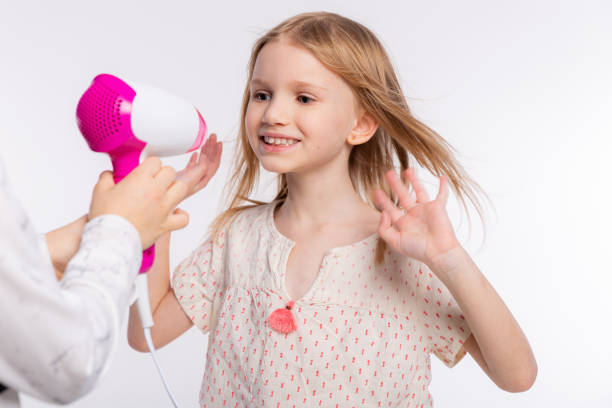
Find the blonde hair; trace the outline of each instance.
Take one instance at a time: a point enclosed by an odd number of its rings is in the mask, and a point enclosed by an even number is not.
[[[353,146],[348,161],[350,178],[354,189],[374,208],[373,194],[376,188],[381,188],[397,204],[397,199],[385,182],[384,173],[394,167],[394,155],[399,162],[401,173],[410,166],[410,155],[420,165],[436,176],[445,175],[469,218],[466,197],[470,200],[483,220],[482,209],[474,189],[482,190],[466,173],[453,154],[454,150],[443,138],[412,115],[390,61],[381,43],[371,31],[357,22],[333,13],[325,12],[311,12],[297,15],[281,23],[254,43],[248,67],[248,77],[242,101],[239,140],[233,163],[233,173],[227,187],[231,188],[229,204],[228,208],[213,220],[210,228],[214,235],[240,211],[262,205],[269,204],[249,198],[259,177],[260,164],[248,141],[244,121],[250,98],[249,86],[258,54],[268,42],[282,38],[287,39],[311,52],[321,63],[344,80],[353,90],[359,104],[378,121],[379,127],[371,139],[364,143]],[[273,201],[284,201],[289,193],[285,174],[279,174],[277,194]],[[381,238],[376,249],[375,263],[383,263],[386,244]],[[241,205],[246,201],[254,205]]]

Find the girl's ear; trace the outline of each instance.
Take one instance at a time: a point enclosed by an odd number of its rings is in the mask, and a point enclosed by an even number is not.
[[[362,144],[368,141],[374,134],[378,128],[378,123],[374,117],[364,110],[362,109],[353,128],[347,138],[347,142],[352,145],[357,145]]]

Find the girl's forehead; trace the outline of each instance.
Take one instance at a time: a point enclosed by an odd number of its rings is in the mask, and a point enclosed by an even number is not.
[[[255,64],[251,83],[258,82],[296,82],[309,83],[319,87],[328,89],[338,85],[341,79],[324,65],[307,49],[287,40],[274,40],[263,46],[258,55]]]

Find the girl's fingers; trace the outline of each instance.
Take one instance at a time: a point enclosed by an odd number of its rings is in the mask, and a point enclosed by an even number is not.
[[[415,200],[414,198],[406,186],[402,182],[397,174],[394,170],[391,170],[386,173],[387,179],[392,189],[397,196],[400,204],[403,208],[407,210],[415,204]]]
[[[210,162],[210,166],[208,166],[207,170],[202,177],[201,185],[202,186],[198,188],[202,188],[207,185],[210,180],[216,173],[219,167],[220,163],[219,157],[221,153],[222,143],[220,142],[216,145],[215,158]]]
[[[416,202],[423,203],[430,201],[430,199],[427,192],[421,183],[416,176],[414,169],[410,168],[405,171],[406,175],[412,185],[416,195]]]
[[[374,194],[377,202],[380,206],[381,212],[386,211],[390,216],[392,224],[403,215],[402,211],[398,209],[395,205],[389,198],[385,192],[379,189],[376,189]]]
[[[187,168],[191,168],[192,167],[196,164],[197,156],[198,156],[197,152],[194,152],[191,156],[188,162],[187,167]]]
[[[222,142],[218,142],[216,146],[216,150],[215,151],[216,155],[216,159],[217,161],[220,157],[222,150],[223,143]]]
[[[216,148],[216,134],[212,133],[208,139],[205,145],[206,150],[205,154],[207,159],[210,160],[214,157]]]
[[[437,195],[436,200],[440,202],[443,206],[446,205],[447,200],[449,195],[448,187],[448,183],[446,178],[447,177],[443,175],[441,176],[440,177],[440,182],[439,191]]]
[[[206,167],[210,161],[213,153],[214,147],[213,138],[214,140],[214,134],[211,135],[204,144],[201,149],[200,156],[196,166],[200,168]]]
[[[379,226],[378,233],[381,237],[395,249],[399,247],[398,245],[399,239],[399,232],[394,228],[389,215],[386,210],[381,212],[381,221]]]
[[[209,164],[213,167],[218,167],[220,160],[221,153],[222,147],[222,142],[215,142],[214,146],[210,148],[210,149],[207,155],[207,160]]]
[[[198,169],[201,173],[198,178],[198,182],[193,189],[194,192],[203,189],[214,175],[219,167],[220,162],[218,159],[220,154],[221,148],[221,143],[219,142],[215,148],[214,154],[213,158],[198,164]]]

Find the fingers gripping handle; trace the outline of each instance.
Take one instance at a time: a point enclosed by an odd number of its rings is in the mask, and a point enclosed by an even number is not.
[[[113,168],[113,175],[115,183],[117,183],[123,179],[132,170],[139,164],[140,153],[134,154],[124,155],[120,158],[111,157]],[[139,274],[145,273],[152,267],[155,257],[155,245],[153,245],[143,251],[141,267],[140,266]]]

